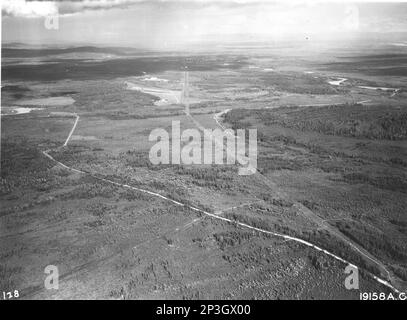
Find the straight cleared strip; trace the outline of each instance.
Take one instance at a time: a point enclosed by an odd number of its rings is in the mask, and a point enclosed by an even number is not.
[[[65,142],[63,145],[64,146],[66,146],[68,143],[76,127],[79,120],[79,116],[75,113],[76,114],[72,114],[76,117],[75,122]]]

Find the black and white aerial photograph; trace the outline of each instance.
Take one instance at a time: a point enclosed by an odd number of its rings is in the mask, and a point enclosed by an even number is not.
[[[90,0],[52,1],[2,0],[1,27],[0,303],[17,305],[10,300],[137,300],[150,301],[148,313],[158,319],[213,318],[217,315],[254,315],[258,300],[407,300],[407,1],[285,0]]]

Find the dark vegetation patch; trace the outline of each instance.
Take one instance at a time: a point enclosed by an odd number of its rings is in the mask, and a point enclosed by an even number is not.
[[[315,201],[304,200],[299,202],[304,205],[304,206],[312,211],[318,210],[319,208],[319,207],[318,203],[314,202]]]
[[[74,164],[82,163],[93,164],[101,164],[105,161],[108,160],[108,156],[104,154],[92,152],[92,148],[87,146],[75,144],[72,143],[68,148],[59,149],[57,150],[55,149],[50,152],[50,155],[55,159],[67,165],[68,166],[72,166],[78,169],[80,168]]]
[[[280,198],[276,198],[275,195],[271,194],[268,191],[267,193],[263,193],[259,195],[259,198],[270,204],[271,204],[274,206],[283,207],[287,208],[292,207],[294,203],[288,200]]]
[[[191,177],[194,184],[202,187],[207,187],[218,190],[227,189],[233,189],[235,185],[233,178],[233,176],[236,172],[236,168],[232,166],[220,165],[213,165],[209,167],[193,166],[174,166],[174,170],[176,174],[182,175],[186,175]]]
[[[320,247],[328,250],[341,257],[345,258],[349,261],[370,272],[377,275],[380,275],[380,271],[376,265],[372,262],[363,258],[360,254],[355,251],[346,243],[332,235],[327,230],[317,230],[307,231],[309,230],[300,231],[293,228],[273,222],[268,221],[267,219],[234,213],[225,213],[225,217],[265,230],[283,234],[299,238],[310,242]],[[301,245],[296,243],[296,245],[301,246]]]
[[[328,135],[374,139],[399,140],[407,139],[407,113],[401,109],[391,108],[384,108],[381,106],[372,106],[368,108],[364,106],[356,104],[346,104],[324,107],[304,107],[280,108],[269,110],[233,110],[225,115],[225,121],[231,124],[233,128],[244,128],[245,122],[245,118],[251,114],[259,121],[267,126],[277,125],[288,128],[300,131],[304,131],[315,132]]]
[[[308,258],[311,264],[315,269],[319,271],[323,271],[329,269],[331,269],[333,266],[333,261],[328,258],[327,257],[327,256],[319,252],[317,252],[309,254]]]
[[[96,217],[102,217],[107,214],[111,211],[117,208],[117,206],[104,204],[104,203],[99,202],[97,203],[91,203],[86,206],[85,209],[88,212],[92,215]]]
[[[18,99],[20,99],[24,97],[29,93],[31,92],[31,89],[27,88],[29,87],[18,85],[6,85],[1,88],[2,93],[7,93],[11,94],[13,98]]]
[[[373,176],[369,173],[355,172],[350,173],[346,173],[342,174],[342,178],[345,182],[353,184],[362,183],[369,184],[379,188],[393,191],[397,191],[407,193],[407,184],[406,180],[399,176]]]
[[[171,169],[176,174],[184,176],[188,176],[191,178],[191,182],[197,186],[206,187],[217,190],[230,190],[235,188],[236,184],[233,178],[236,174],[237,168],[231,165],[214,165],[208,166],[192,165],[188,166],[184,165],[162,164],[155,165],[151,163],[148,154],[130,150],[120,156],[124,157],[126,165],[127,165],[133,168],[141,167],[156,171]]]
[[[266,128],[259,127],[257,135],[259,143],[262,147],[258,155],[258,172],[265,174],[270,171],[283,170],[299,171],[308,169],[317,168],[327,173],[336,173],[340,176],[330,177],[330,181],[342,181],[352,184],[368,184],[382,189],[407,193],[407,179],[396,166],[404,167],[405,161],[395,155],[388,159],[375,158],[369,152],[356,156],[351,152],[349,154],[345,152],[352,151],[324,145],[323,135],[333,135],[338,134],[347,136],[344,131],[340,131],[340,124],[346,116],[365,117],[365,121],[375,122],[375,114],[380,119],[379,113],[385,118],[396,119],[398,110],[394,110],[394,114],[390,116],[391,112],[369,107],[366,111],[360,106],[355,106],[335,106],[324,108],[317,107],[303,108],[282,108],[271,110],[246,110],[242,109],[234,110],[226,114],[225,120],[235,128],[245,128],[245,122],[248,117],[264,124]],[[398,121],[402,121],[407,114],[403,112],[395,126],[389,124],[382,133],[387,132],[388,138],[394,139],[405,135],[406,126]],[[315,143],[312,139],[300,133],[306,131],[315,131],[318,126],[317,133],[321,142]],[[270,134],[269,127],[277,128],[288,127],[290,131],[278,130],[276,134]],[[281,155],[270,151],[268,147],[274,148],[280,148]],[[319,123],[315,127],[308,126],[306,130],[303,123]],[[366,146],[363,142],[354,143],[356,148]],[[332,130],[325,130],[330,122]],[[337,128],[335,123],[339,123]],[[398,136],[394,133],[398,131]]]
[[[407,54],[374,54],[372,55],[345,57],[342,61],[326,63],[321,67],[334,71],[339,72],[360,73],[369,75],[384,76],[407,76],[407,68],[405,65],[407,62]]]
[[[158,164],[156,165],[151,163],[149,156],[146,152],[141,152],[133,150],[129,150],[124,153],[121,153],[120,156],[124,161],[127,166],[134,168],[147,168],[150,170],[158,171],[170,168],[173,165],[167,164]]]
[[[334,87],[321,78],[316,79],[312,76],[296,73],[276,73],[264,73],[264,75],[260,75],[258,78],[262,80],[264,84],[269,87],[270,86],[280,91],[302,94],[336,94],[345,90],[343,87]]]
[[[182,57],[178,56],[150,57],[116,59],[101,61],[89,61],[73,59],[68,59],[55,63],[39,65],[10,65],[2,67],[2,78],[6,80],[46,81],[54,81],[66,79],[77,80],[112,79],[121,77],[138,76],[143,75],[143,72],[150,73],[159,73],[171,70],[176,71],[184,71],[186,66],[191,71],[208,71],[220,69],[238,69],[245,65],[245,58],[232,56],[219,56],[209,55],[207,56],[196,56]],[[227,68],[223,63],[228,62]]]
[[[118,187],[111,184],[95,180],[88,183],[82,183],[78,185],[72,190],[64,193],[58,196],[59,199],[64,200],[87,199],[91,199],[97,197],[101,197],[107,199],[111,199],[115,197],[118,191]]]
[[[395,275],[399,277],[401,279],[405,281],[407,281],[407,265],[402,265],[404,266],[393,266],[391,267]]]
[[[340,231],[354,241],[367,249],[371,253],[380,258],[387,258],[400,263],[405,264],[407,263],[407,250],[406,243],[404,243],[400,240],[397,242],[395,238],[391,238],[385,234],[379,233],[375,230],[361,222],[353,221],[338,221],[334,224]]]
[[[127,120],[134,119],[139,120],[143,119],[160,118],[164,118],[172,116],[177,116],[185,114],[183,113],[185,112],[175,110],[171,112],[158,112],[145,114],[126,112],[128,111],[109,111],[102,113],[93,114],[93,113],[89,116],[93,117],[96,116],[105,118],[111,120]]]
[[[21,267],[12,267],[5,264],[5,260],[3,259],[2,258],[2,262],[0,265],[0,285],[3,291],[6,292],[13,292],[13,294],[16,287],[16,280],[15,282],[16,275],[20,274],[23,268]]]
[[[41,57],[51,55],[55,55],[75,53],[103,53],[107,54],[128,55],[132,55],[142,53],[146,53],[149,51],[132,48],[120,47],[102,47],[84,46],[79,47],[61,48],[37,48],[39,49],[31,48],[27,49],[19,48],[2,48],[2,57],[22,58]]]
[[[97,228],[101,226],[105,225],[105,222],[101,220],[96,220],[92,221],[84,223],[84,225],[92,229]]]
[[[55,91],[57,92],[52,92],[49,94],[51,97],[68,96],[80,93],[77,91]]]
[[[246,241],[251,239],[254,235],[250,232],[238,231],[233,231],[229,232],[224,232],[216,233],[214,234],[214,238],[221,250],[224,250],[226,247],[240,245]]]
[[[52,189],[58,182],[56,181],[61,179],[49,173],[49,169],[54,165],[50,161],[46,160],[40,151],[24,140],[19,143],[2,142],[1,149],[1,195],[5,195],[21,189],[28,188],[39,191],[46,191]]]
[[[400,232],[407,236],[407,221],[404,221],[392,219],[388,221],[393,224],[393,225],[397,227]]]

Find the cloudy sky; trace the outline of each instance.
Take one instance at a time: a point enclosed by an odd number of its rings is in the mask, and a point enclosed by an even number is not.
[[[407,3],[368,3],[361,1],[355,4],[349,1],[285,0],[268,1],[250,0],[220,0],[216,1],[192,0],[118,0],[46,1],[2,0],[2,41],[42,44],[92,44],[160,47],[175,44],[181,44],[213,37],[226,39],[238,35],[257,35],[273,39],[287,38],[298,35],[351,33],[368,31],[381,32],[407,31]]]

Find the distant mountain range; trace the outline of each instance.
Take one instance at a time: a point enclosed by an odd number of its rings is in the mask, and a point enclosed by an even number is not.
[[[132,55],[146,52],[150,51],[145,50],[127,47],[105,47],[87,46],[71,47],[59,48],[53,47],[27,46],[26,44],[18,43],[8,43],[2,45],[2,57],[5,58],[9,57],[12,58],[19,58],[40,57],[50,55],[54,55],[74,53],[101,53],[105,54],[126,55]]]

